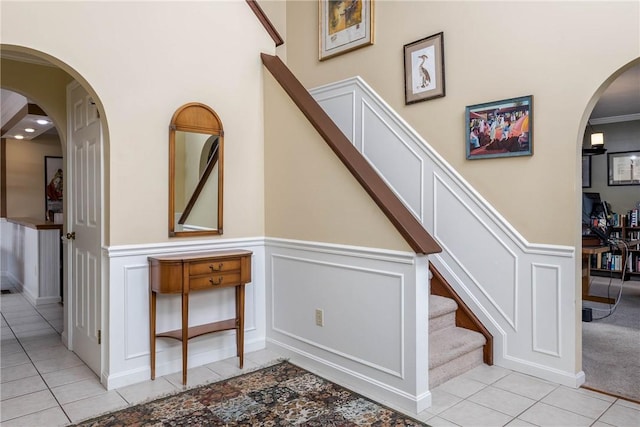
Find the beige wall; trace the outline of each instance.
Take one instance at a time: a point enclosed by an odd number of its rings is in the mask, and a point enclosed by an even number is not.
[[[271,75],[265,71],[265,100],[269,101],[265,109],[265,187],[267,236],[272,237],[325,242],[408,251],[412,250],[369,196],[315,130]]]
[[[62,150],[59,138],[41,137],[33,141],[7,139],[7,146],[6,150],[7,160],[7,217],[28,217],[45,220],[44,156],[62,156]]]
[[[322,62],[318,61],[317,2],[295,1],[287,3],[287,64],[305,86],[310,88],[359,74],[459,172],[530,242],[575,245],[579,244],[580,157],[579,149],[586,120],[595,101],[594,95],[612,74],[640,55],[639,2],[491,2],[375,1],[375,44]],[[469,161],[465,159],[464,111],[465,106],[525,95],[534,95],[534,156],[528,157]],[[403,45],[436,33],[444,31],[446,97],[405,106],[403,87]]]
[[[3,47],[27,47],[44,53],[86,87],[99,105],[105,127],[105,210],[106,244],[113,245],[167,241],[168,165],[168,126],[175,109],[188,102],[203,102],[219,113],[225,129],[225,233],[223,237],[232,238],[264,235],[263,134],[262,69],[259,52],[275,53],[273,42],[245,2],[113,2],[84,2],[81,7],[72,2],[41,2],[35,14],[32,3],[19,2],[3,3],[0,34]]]

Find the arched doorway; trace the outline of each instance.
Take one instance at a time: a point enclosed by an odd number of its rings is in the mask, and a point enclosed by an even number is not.
[[[588,200],[595,199],[605,207],[608,214],[588,212],[593,210],[588,202],[583,202],[583,212],[587,222],[592,215],[608,216],[611,233],[610,243],[615,250],[605,247],[601,252],[588,255],[587,296],[583,292],[582,353],[582,367],[586,378],[585,387],[636,400],[640,399],[640,364],[636,355],[640,352],[640,341],[636,338],[640,332],[640,318],[636,315],[640,307],[640,275],[637,263],[639,252],[636,245],[630,247],[627,243],[637,237],[640,230],[629,223],[628,212],[635,208],[640,208],[640,187],[631,185],[617,185],[609,179],[613,160],[626,153],[640,152],[640,59],[636,59],[613,73],[601,86],[592,99],[592,107],[588,108],[584,134],[580,138],[582,151],[583,169],[582,191]],[[591,136],[594,132],[604,134],[604,147],[597,149],[591,146]],[[586,240],[589,236],[588,225],[582,235]],[[599,244],[584,243],[583,247]],[[628,260],[630,264],[620,264]],[[621,271],[630,268],[631,272]]]
[[[100,113],[99,100],[88,83],[69,66],[41,52],[11,46],[2,46],[2,59],[3,63],[2,86],[17,91],[34,100],[51,116],[59,132],[65,160],[64,231],[64,274],[63,278],[65,299],[63,342],[73,351],[101,378],[103,348],[107,346],[102,341],[102,258],[101,249],[104,243],[103,186],[104,131],[106,124]]]

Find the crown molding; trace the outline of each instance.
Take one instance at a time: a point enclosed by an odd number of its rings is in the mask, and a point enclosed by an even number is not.
[[[607,124],[614,123],[630,121],[640,120],[640,113],[636,113],[632,114],[622,115],[617,116],[613,116],[597,118],[592,118],[588,121],[593,125]]]

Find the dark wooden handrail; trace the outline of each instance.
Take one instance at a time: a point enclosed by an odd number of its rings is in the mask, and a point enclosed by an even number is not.
[[[285,43],[273,25],[259,5],[255,0],[246,0],[247,3],[253,11],[268,33],[274,41],[277,47]]]
[[[428,254],[441,252],[441,247],[407,208],[373,168],[370,164],[353,145],[287,67],[278,57],[262,53],[262,62],[286,92],[347,168],[384,213],[415,252],[422,254]]]

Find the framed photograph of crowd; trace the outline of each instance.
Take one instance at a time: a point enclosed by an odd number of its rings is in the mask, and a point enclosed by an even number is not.
[[[321,61],[352,50],[374,44],[373,0],[319,0],[319,60]]]
[[[533,154],[533,95],[474,105],[466,107],[465,120],[465,131],[466,159],[474,159],[523,156],[529,156]]]
[[[404,56],[405,104],[407,105],[439,97],[445,97],[444,52],[444,48],[443,33],[441,32],[405,45],[404,46]]]

